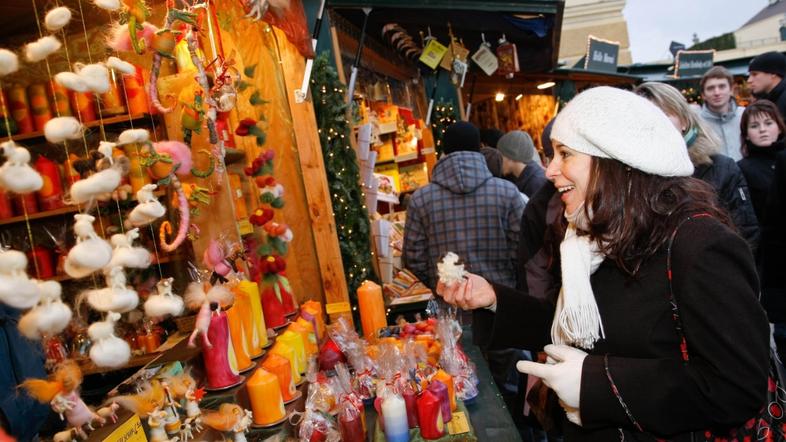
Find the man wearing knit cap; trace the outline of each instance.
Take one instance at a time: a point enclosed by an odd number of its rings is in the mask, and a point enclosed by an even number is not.
[[[528,133],[518,130],[508,132],[500,139],[496,147],[502,155],[502,175],[513,178],[514,182],[521,193],[525,195],[528,200],[547,182],[544,171],[540,164],[532,139]]]
[[[750,62],[747,82],[753,94],[758,98],[768,99],[776,104],[781,114],[782,118],[786,118],[786,84],[784,78],[786,75],[786,56],[778,52],[767,52],[756,57]]]

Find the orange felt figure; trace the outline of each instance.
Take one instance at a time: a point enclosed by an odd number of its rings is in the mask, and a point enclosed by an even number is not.
[[[239,424],[245,414],[243,408],[236,404],[229,403],[225,403],[220,406],[219,410],[204,412],[201,418],[201,423],[206,426],[218,431],[225,432],[232,431],[235,426]]]

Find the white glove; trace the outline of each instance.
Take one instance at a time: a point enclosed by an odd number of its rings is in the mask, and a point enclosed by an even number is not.
[[[544,364],[528,361],[519,361],[516,366],[518,371],[541,378],[546,386],[550,387],[558,396],[562,405],[570,416],[571,408],[575,410],[577,416],[580,402],[580,392],[583,361],[588,354],[581,350],[565,345],[547,345],[544,349],[549,358],[556,361],[552,364]],[[575,423],[574,419],[569,420]]]

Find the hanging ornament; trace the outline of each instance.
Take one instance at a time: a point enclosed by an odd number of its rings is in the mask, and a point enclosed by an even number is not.
[[[25,194],[40,190],[43,185],[43,180],[40,174],[29,165],[30,159],[30,153],[26,148],[18,146],[11,140],[0,144],[0,148],[3,152],[6,159],[5,163],[0,168],[0,188],[19,194]]]
[[[497,71],[498,74],[504,76],[508,79],[512,79],[516,73],[520,71],[517,49],[515,44],[506,40],[504,33],[499,41],[499,45],[496,50],[496,54],[499,61],[499,67]]]

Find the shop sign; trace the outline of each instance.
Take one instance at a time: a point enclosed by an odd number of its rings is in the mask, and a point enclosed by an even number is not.
[[[593,36],[588,36],[588,48],[585,60],[584,70],[617,73],[619,49],[619,42],[609,41],[597,38]]]
[[[144,430],[138,415],[134,414],[127,420],[119,426],[108,436],[102,442],[147,442]]]
[[[675,60],[675,77],[679,78],[701,76],[713,66],[715,50],[704,50],[700,51],[678,51]]]

